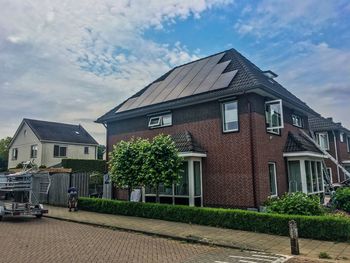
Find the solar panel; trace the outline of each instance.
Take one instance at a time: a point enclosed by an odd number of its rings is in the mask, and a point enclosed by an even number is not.
[[[183,97],[192,95],[193,93],[204,80],[206,77],[215,66],[220,60],[224,55],[226,53],[223,53],[210,57],[208,62],[193,79],[188,85],[182,92],[179,97]]]
[[[139,97],[134,97],[136,98],[131,98],[126,101],[117,111],[118,112],[124,111],[129,109],[130,107]]]
[[[159,86],[155,89],[153,91],[150,95],[149,93],[147,97],[140,105],[140,106],[144,106],[148,105],[153,104],[153,100],[158,97],[161,92],[165,89],[166,89],[169,84],[175,79],[176,79],[181,72],[183,67],[177,67],[179,68],[175,68],[173,72],[166,78],[162,81],[161,82]]]
[[[170,94],[184,78],[196,63],[191,63],[181,67],[181,71],[180,72],[169,84],[157,97],[154,97],[154,99],[152,102],[152,104],[159,103],[157,102],[162,102],[168,100],[167,98],[168,94]]]
[[[231,61],[227,61],[225,62],[224,62],[217,64],[205,79],[196,90],[195,90],[193,94],[196,94],[206,92],[210,90],[210,89],[214,84],[220,76],[222,72],[223,72],[230,62]]]
[[[157,82],[152,84],[150,84],[152,85],[148,87],[143,94],[141,94],[138,98],[133,104],[129,106],[129,109],[131,109],[139,107],[140,104],[146,99],[148,95],[152,93],[154,89],[159,86],[161,82]]]
[[[203,59],[203,60],[196,62],[198,63],[193,63],[194,65],[190,71],[187,74],[178,84],[171,92],[166,98],[166,100],[170,100],[178,98],[181,93],[193,79],[203,67],[209,60],[210,59]]]
[[[221,75],[218,79],[210,89],[210,90],[214,90],[228,87],[228,86],[237,73],[238,71],[239,70],[235,70],[233,71],[227,72]]]

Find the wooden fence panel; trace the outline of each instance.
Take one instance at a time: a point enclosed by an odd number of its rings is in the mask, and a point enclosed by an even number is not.
[[[66,173],[58,173],[60,174],[55,174],[51,175],[51,186],[49,190],[48,203],[54,205],[62,206],[66,206],[68,201],[67,191],[68,191],[70,180],[70,174]]]
[[[80,197],[88,197],[89,195],[89,185],[90,173],[75,173],[70,175],[72,176],[71,180],[71,185],[72,187],[76,187],[78,189],[78,193]]]

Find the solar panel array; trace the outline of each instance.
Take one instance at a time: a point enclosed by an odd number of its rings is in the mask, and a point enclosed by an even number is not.
[[[219,63],[225,53],[222,53],[191,63],[175,68],[164,80],[156,82],[150,85],[140,96],[129,99],[116,111],[121,112],[159,103],[173,100],[189,96],[227,87],[237,73],[237,70],[235,70],[223,73],[231,61],[227,61]]]

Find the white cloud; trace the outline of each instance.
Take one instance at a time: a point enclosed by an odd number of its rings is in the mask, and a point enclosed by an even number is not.
[[[197,58],[179,42],[173,45],[160,44],[144,38],[144,31],[151,28],[162,29],[164,24],[174,23],[179,19],[185,19],[191,16],[198,18],[202,12],[211,8],[227,4],[230,0],[201,0],[191,1],[183,0],[123,1],[101,0],[71,1],[65,0],[41,1],[0,0],[2,8],[0,13],[0,91],[2,102],[0,106],[0,122],[9,124],[0,126],[0,137],[13,134],[22,117],[27,117],[76,123],[80,122],[90,130],[100,142],[104,143],[103,128],[92,121],[158,76],[165,72],[172,66]]]
[[[251,34],[257,37],[273,37],[277,35],[282,34],[286,31],[298,32],[300,34],[308,35],[317,32],[326,26],[329,26],[329,22],[338,17],[339,13],[344,12],[344,8],[347,2],[343,0],[339,1],[315,0],[295,0],[297,1],[281,0],[276,1],[270,0],[265,0],[260,2],[253,8],[249,5],[245,7],[241,13],[241,18],[234,26],[238,33],[242,35]]]

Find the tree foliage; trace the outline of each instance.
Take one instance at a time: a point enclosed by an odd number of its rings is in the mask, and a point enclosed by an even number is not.
[[[180,178],[180,171],[183,159],[179,155],[174,143],[170,136],[162,135],[158,135],[150,142],[148,139],[134,138],[129,141],[122,141],[115,145],[113,150],[110,155],[110,159],[109,163],[111,178],[112,182],[118,186],[123,187],[127,186],[130,194],[132,189],[136,186],[150,186],[156,189],[157,200],[159,203],[159,196],[158,191],[160,183],[166,186],[170,186],[174,183],[178,182]]]
[[[172,183],[177,183],[180,179],[180,171],[183,159],[178,155],[178,151],[172,138],[168,135],[162,135],[162,134],[155,137],[152,141],[150,149],[147,152],[147,156],[145,164],[145,171],[143,180],[143,184],[149,186],[153,187],[156,191],[156,197],[158,203],[159,201],[159,185],[162,184],[167,187],[171,187]]]
[[[132,192],[133,187],[141,185],[143,180],[142,180],[144,173],[144,163],[146,156],[146,150],[150,148],[150,144],[148,140],[143,139],[139,138],[133,138],[129,141],[121,141],[116,145],[114,146],[113,150],[110,154],[109,166],[110,168],[111,179],[114,184],[120,187],[128,187],[130,195],[131,190]]]
[[[7,137],[0,140],[0,159],[3,160],[8,160],[9,152],[9,146],[11,142],[12,138],[11,137]]]
[[[106,151],[106,146],[102,145],[98,145],[97,152],[97,159],[99,160],[103,160],[104,154]]]

